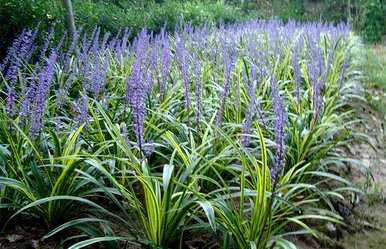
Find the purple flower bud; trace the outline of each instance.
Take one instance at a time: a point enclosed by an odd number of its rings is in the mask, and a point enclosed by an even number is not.
[[[80,35],[82,31],[83,30],[79,30],[74,33],[72,38],[71,43],[64,56],[63,62],[64,68],[64,69],[66,72],[69,68],[69,64],[70,58],[74,51],[76,46],[77,46]]]
[[[144,156],[148,156],[148,157],[152,155],[155,151],[155,145],[153,141],[151,141],[144,144],[143,153],[146,155]]]
[[[89,69],[89,72],[85,72],[86,78],[86,83],[85,87],[87,91],[96,97],[100,97],[100,96],[104,89],[105,88],[106,80],[107,69],[109,64],[109,59],[106,55],[103,59],[103,61],[100,61],[101,58],[99,56],[94,58],[93,62],[88,62],[90,63],[90,67],[86,67],[86,69]]]
[[[155,78],[158,79],[159,77],[159,43],[158,43],[155,41],[154,40],[152,44],[153,46],[151,49],[150,67],[150,69]]]
[[[55,32],[54,26],[51,26],[49,30],[48,35],[45,37],[43,46],[40,52],[40,57],[39,61],[41,61],[46,57],[46,53],[51,43],[52,39],[54,35],[54,30]]]
[[[22,42],[17,53],[18,57],[22,60],[26,60],[27,56],[31,53],[31,48],[32,50],[34,40],[36,36],[36,30],[34,34],[31,30],[27,30],[24,36],[22,36],[23,41]]]
[[[89,117],[88,112],[88,107],[89,101],[88,103],[88,98],[84,93],[80,98],[75,101],[74,102],[73,108],[75,113],[76,113],[75,122],[76,122],[76,126],[79,127],[83,124],[85,124],[87,125]]]
[[[64,42],[67,36],[67,32],[65,32],[61,37],[59,41],[53,50],[54,50],[57,55],[59,54],[60,50],[61,49]]]

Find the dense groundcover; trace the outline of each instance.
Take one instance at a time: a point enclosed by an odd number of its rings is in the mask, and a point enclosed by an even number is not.
[[[48,35],[44,44],[34,43],[38,30],[25,30],[14,42],[1,64],[0,163],[0,222],[5,230],[21,216],[31,216],[43,221],[48,233],[42,240],[52,237],[65,239],[70,248],[79,248],[95,243],[108,248],[125,248],[128,244],[154,248],[187,248],[191,241],[200,238],[203,248],[297,248],[291,241],[295,235],[320,236],[318,228],[327,223],[344,225],[344,216],[336,207],[350,202],[357,191],[345,176],[347,164],[354,162],[344,153],[350,142],[364,136],[352,130],[356,121],[350,103],[358,97],[356,83],[359,76],[353,52],[360,44],[347,25],[269,21],[253,21],[227,26],[191,28],[188,24],[182,31],[171,34],[162,32],[156,36],[143,30],[133,42],[128,42],[129,30],[122,31],[116,38],[101,34],[98,28],[91,34],[78,33],[71,39],[63,37],[58,44],[51,43],[52,33]]]

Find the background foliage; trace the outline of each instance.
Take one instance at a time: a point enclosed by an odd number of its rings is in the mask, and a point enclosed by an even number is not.
[[[97,26],[104,31],[108,31],[114,34],[127,27],[132,29],[131,37],[134,37],[144,26],[150,31],[158,32],[165,25],[169,31],[180,24],[188,21],[195,25],[206,23],[211,24],[222,22],[229,23],[249,19],[256,13],[252,13],[246,16],[241,8],[235,5],[230,5],[220,1],[178,1],[174,0],[160,1],[133,1],[111,0],[72,0],[74,10],[76,25],[90,32]],[[28,0],[24,1],[14,0],[0,0],[0,30],[2,37],[0,44],[0,58],[4,53],[5,49],[22,29],[27,27],[31,28],[40,23],[42,30],[48,30],[48,27],[55,23],[56,30],[63,32],[64,28],[63,15],[64,17],[63,8],[60,1],[52,0]],[[56,32],[59,38],[60,32]]]
[[[386,9],[384,0],[224,0],[215,1],[199,0],[153,0],[135,1],[113,0],[72,0],[74,8],[76,25],[90,31],[97,25],[105,31],[115,33],[126,27],[132,27],[132,37],[145,26],[150,30],[157,32],[166,24],[168,30],[172,30],[175,26],[184,21],[190,21],[194,25],[199,25],[204,23],[235,22],[257,17],[268,18],[274,16],[286,20],[291,19],[303,21],[308,20],[321,20],[336,23],[342,21],[350,22],[363,36],[367,41],[374,42],[381,40],[386,31]],[[63,16],[63,9],[60,1],[52,0],[0,0],[0,30],[2,37],[0,44],[0,57],[4,54],[4,50],[21,30],[26,27],[35,27],[39,22],[41,26],[49,26],[55,23],[57,30],[64,31]]]

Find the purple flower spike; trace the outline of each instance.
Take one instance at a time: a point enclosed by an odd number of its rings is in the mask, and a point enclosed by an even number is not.
[[[106,32],[103,37],[100,50],[103,52],[105,52],[107,45],[107,44],[110,34]]]
[[[155,145],[153,141],[151,141],[144,144],[144,146],[143,151],[146,157],[147,155],[148,157],[152,155],[154,153],[155,149]]]
[[[95,58],[98,54],[99,48],[99,43],[100,29],[101,28],[97,27],[95,32],[93,36],[93,41],[91,47],[92,54],[93,54]]]
[[[19,58],[20,59],[25,60],[31,52],[32,46],[33,48],[33,43],[36,36],[36,30],[34,33],[30,30],[28,30],[22,38],[23,40],[20,47],[19,46],[19,50],[17,54]]]
[[[127,52],[128,41],[132,31],[131,30],[126,28],[124,32],[124,33],[121,44],[120,49],[120,54],[121,56],[126,54]]]
[[[266,129],[268,127],[267,124],[265,116],[261,106],[260,102],[257,102],[256,104],[256,108],[258,116],[259,121],[262,125],[262,127]]]
[[[0,72],[2,72],[4,73],[6,68],[11,61],[16,57],[20,47],[23,41],[23,37],[25,34],[26,30],[23,30],[23,31],[13,42],[11,47],[9,48],[5,57],[0,65]]]
[[[43,118],[45,111],[47,98],[50,90],[52,81],[55,74],[55,64],[58,56],[57,55],[56,50],[53,50],[50,55],[47,61],[45,66],[39,74],[38,81],[38,85],[35,92],[33,107],[32,112],[34,117],[30,119],[31,123],[30,130],[30,135],[35,136],[42,130],[43,126]]]
[[[70,58],[72,55],[78,43],[79,38],[81,34],[82,30],[78,30],[73,34],[72,38],[71,43],[64,56],[63,63],[65,72],[66,71],[69,69],[69,64]]]
[[[349,54],[345,54],[344,57],[342,65],[341,73],[339,79],[339,88],[342,88],[342,86],[346,76],[347,76],[347,72],[350,66],[350,59]]]
[[[32,110],[31,109],[33,105],[37,87],[37,80],[34,78],[28,78],[27,83],[29,83],[27,88],[26,86],[23,94],[24,98],[21,105],[19,118],[20,120],[20,125],[25,125],[25,122],[28,116]]]
[[[143,147],[144,142],[145,144],[144,131],[144,124],[146,111],[145,106],[145,92],[143,86],[142,87],[140,83],[138,84],[133,84],[131,87],[132,94],[131,97],[131,101],[133,120],[133,127],[136,137],[137,143],[141,151],[142,151]]]
[[[74,106],[73,107],[74,111],[77,115],[75,118],[77,128],[78,126],[79,128],[82,124],[86,124],[87,126],[88,120],[88,116],[89,118],[88,111],[88,105],[89,103],[88,98],[86,95],[82,95],[81,97],[74,102]]]
[[[58,96],[57,109],[60,110],[64,104],[66,98],[74,80],[76,72],[76,69],[74,65],[74,68],[67,79],[63,87],[59,89],[58,94]]]
[[[136,52],[136,56],[132,66],[130,78],[127,80],[126,89],[126,95],[125,99],[127,104],[129,103],[132,109],[133,127],[139,149],[142,153],[145,140],[144,127],[146,111],[145,103],[146,99],[146,95],[151,91],[152,82],[151,78],[151,74],[148,70],[147,52],[149,47],[149,37],[144,29],[140,34],[136,43],[135,48]]]
[[[28,49],[27,47],[28,52],[25,54],[24,59],[27,62],[29,62],[32,57],[33,53],[34,53],[37,46],[36,47],[35,41],[37,37],[39,30],[40,23],[39,23],[32,34],[32,35],[28,42]]]
[[[230,54],[226,54],[224,57],[225,70],[224,73],[224,85],[221,100],[219,111],[216,120],[217,126],[222,127],[223,117],[225,109],[226,100],[230,93],[231,87],[231,73],[233,65],[233,59],[228,55]]]
[[[54,35],[54,30],[55,32],[54,26],[51,26],[49,30],[48,35],[45,37],[43,46],[40,52],[40,57],[39,61],[41,61],[46,57],[46,53],[50,45]]]
[[[323,99],[322,92],[323,84],[322,79],[325,68],[324,60],[321,54],[320,48],[316,45],[312,50],[312,61],[308,64],[308,68],[310,76],[312,86],[313,94],[314,116],[314,117],[317,121],[320,117],[322,109],[323,103]]]
[[[5,77],[7,84],[6,112],[11,118],[15,112],[14,108],[14,104],[16,97],[16,91],[15,89],[20,69],[23,64],[22,64],[27,58],[31,52],[31,51],[36,34],[29,30],[24,30],[20,36],[15,40],[4,61],[1,67],[4,69],[8,63],[10,65],[6,71]]]
[[[235,110],[237,113],[239,108],[240,94],[240,84],[239,80],[236,81],[235,91],[234,102]]]
[[[189,94],[190,83],[189,74],[189,65],[187,59],[188,61],[188,53],[186,50],[183,38],[179,37],[176,42],[176,55],[179,69],[180,69],[183,80],[184,88],[185,105],[187,109],[191,106]]]
[[[271,167],[271,177],[275,185],[278,181],[278,178],[285,164],[285,124],[286,116],[285,111],[284,102],[282,98],[279,93],[278,84],[272,72],[272,76],[271,80],[272,88],[273,108],[275,116],[274,127],[275,138],[276,148],[275,165]]]
[[[162,74],[161,78],[160,91],[161,97],[164,97],[166,93],[166,87],[171,68],[171,57],[169,39],[166,34],[164,30],[161,33],[162,53],[161,61],[162,63]]]
[[[91,74],[91,78],[89,83],[88,81],[88,89],[94,96],[98,96],[101,89],[101,79],[99,78],[100,74],[100,67],[99,58],[97,58],[96,57],[93,71]]]
[[[202,107],[201,98],[202,85],[201,78],[201,67],[197,51],[195,51],[193,55],[194,70],[195,78],[195,94],[197,106],[196,119],[196,123],[199,124],[201,117],[201,111]]]
[[[296,95],[298,103],[300,102],[301,82],[301,76],[302,78],[301,71],[300,63],[301,55],[300,56],[301,51],[303,42],[303,39],[300,37],[297,41],[295,47],[292,59],[292,65],[294,73],[294,78],[296,86]]]
[[[20,63],[16,57],[15,59],[11,64],[7,72],[6,79],[8,83],[7,90],[6,107],[6,111],[9,117],[12,117],[14,113],[14,104],[16,96],[16,91],[15,89],[17,81],[19,71],[19,67]]]
[[[248,111],[245,118],[243,126],[243,131],[242,133],[244,134],[243,139],[243,144],[244,146],[248,146],[250,142],[250,131],[254,114],[255,105],[256,97],[256,88],[257,82],[255,81],[253,81],[249,87],[248,91],[249,99],[249,104]]]

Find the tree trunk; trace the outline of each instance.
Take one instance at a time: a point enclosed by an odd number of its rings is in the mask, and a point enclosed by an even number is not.
[[[72,36],[74,35],[75,31],[75,24],[73,10],[71,0],[63,0],[63,4],[65,9],[65,22],[67,27],[68,33]]]
[[[352,21],[351,8],[351,0],[348,0],[347,5],[347,10],[348,22],[351,23],[352,23],[353,19]]]
[[[266,18],[272,17],[273,13],[272,6],[273,8],[271,0],[257,0],[257,5],[259,9],[263,12]]]

